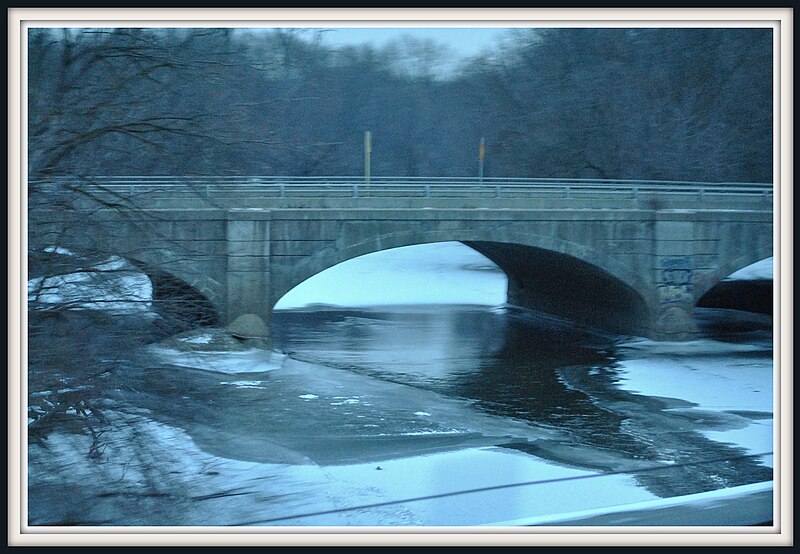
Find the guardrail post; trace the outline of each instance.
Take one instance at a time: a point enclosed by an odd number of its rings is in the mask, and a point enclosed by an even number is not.
[[[703,201],[704,199],[704,188],[702,185],[699,189],[699,197],[700,201]]]
[[[569,198],[571,197],[571,193],[570,188],[569,186],[565,186],[565,198]]]
[[[285,198],[285,184],[282,180],[279,182],[280,198]]]
[[[353,184],[353,193],[352,197],[354,198],[358,198],[359,197],[358,184],[359,183],[355,182]]]
[[[501,196],[501,187],[498,183],[495,187],[495,198],[500,198]]]
[[[425,198],[429,198],[431,197],[430,190],[430,184],[431,183],[427,182],[425,184]]]

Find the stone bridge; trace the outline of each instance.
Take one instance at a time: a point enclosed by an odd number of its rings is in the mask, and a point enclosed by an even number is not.
[[[227,323],[244,314],[257,314],[269,325],[273,306],[285,293],[309,277],[348,259],[384,249],[442,241],[461,241],[494,261],[508,276],[508,302],[614,332],[651,337],[658,340],[688,340],[696,334],[692,313],[699,299],[718,282],[736,270],[773,255],[773,199],[770,185],[755,188],[635,187],[629,183],[590,188],[556,182],[552,190],[542,187],[501,189],[495,182],[486,184],[487,195],[453,193],[431,194],[430,184],[412,183],[429,189],[418,197],[376,184],[343,194],[335,186],[317,194],[293,182],[209,191],[195,186],[192,194],[154,185],[116,183],[118,188],[81,184],[83,191],[96,187],[92,196],[75,210],[55,210],[50,200],[59,194],[75,194],[63,183],[36,190],[48,202],[32,202],[29,210],[30,248],[42,248],[54,244],[73,249],[99,250],[124,256],[158,272],[167,272],[207,299]],[[382,287],[382,282],[365,282],[364,287]]]

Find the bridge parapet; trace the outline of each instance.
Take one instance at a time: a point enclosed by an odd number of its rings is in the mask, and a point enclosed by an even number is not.
[[[372,177],[368,186],[361,177],[215,176],[181,177],[135,176],[110,177],[54,178],[30,182],[30,186],[45,192],[74,187],[97,197],[125,199],[143,207],[176,208],[200,207],[237,208],[247,207],[278,208],[309,207],[315,208],[376,207],[498,208],[512,206],[536,208],[575,208],[583,205],[590,208],[653,209],[696,208],[703,205],[720,210],[721,203],[739,209],[744,203],[756,209],[772,209],[773,184],[728,182],[680,182],[645,180],[618,180],[515,178]]]

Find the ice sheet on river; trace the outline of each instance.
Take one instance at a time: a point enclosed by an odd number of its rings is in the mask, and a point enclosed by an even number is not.
[[[640,395],[683,400],[691,406],[679,409],[697,412],[716,412],[738,416],[744,423],[737,428],[718,430],[702,430],[703,435],[715,441],[742,448],[751,454],[772,452],[774,447],[774,393],[775,363],[769,343],[730,343],[705,339],[680,343],[661,343],[645,340],[626,344],[633,349],[616,364],[619,375],[618,388]],[[766,456],[763,461],[768,466],[772,466],[772,456]]]
[[[242,351],[190,351],[180,350],[158,346],[150,346],[149,351],[156,355],[158,360],[162,363],[174,366],[204,370],[227,374],[256,373],[274,370],[280,368],[285,356],[281,354],[257,348],[253,348]]]
[[[251,462],[215,455],[198,448],[191,436],[179,428],[157,422],[144,415],[109,411],[108,416],[117,423],[104,438],[104,455],[98,459],[87,459],[77,454],[88,450],[92,439],[84,435],[55,435],[48,440],[47,455],[36,456],[30,518],[33,525],[193,525],[386,526],[480,525],[519,517],[616,505],[653,499],[653,495],[633,485],[629,476],[592,476],[592,472],[550,465],[525,454],[491,447],[471,448],[393,459],[380,462],[332,466]],[[93,495],[92,503],[56,502],[55,496],[81,496]],[[511,485],[582,476],[589,479],[522,486]],[[80,483],[80,491],[70,489]]]

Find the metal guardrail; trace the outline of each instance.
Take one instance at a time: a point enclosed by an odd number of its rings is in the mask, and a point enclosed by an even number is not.
[[[328,176],[322,177],[280,176],[93,176],[89,177],[59,177],[29,181],[29,186],[44,190],[61,188],[67,185],[79,186],[87,190],[107,191],[122,195],[153,194],[189,194],[213,197],[257,194],[262,197],[280,198],[301,197],[400,197],[439,198],[467,197],[478,198],[508,198],[546,196],[567,198],[590,194],[622,195],[634,198],[641,194],[696,195],[701,199],[708,195],[726,195],[771,196],[774,192],[772,183],[671,181],[659,180],[610,180],[557,178],[441,177],[371,177],[368,185],[362,176]]]

